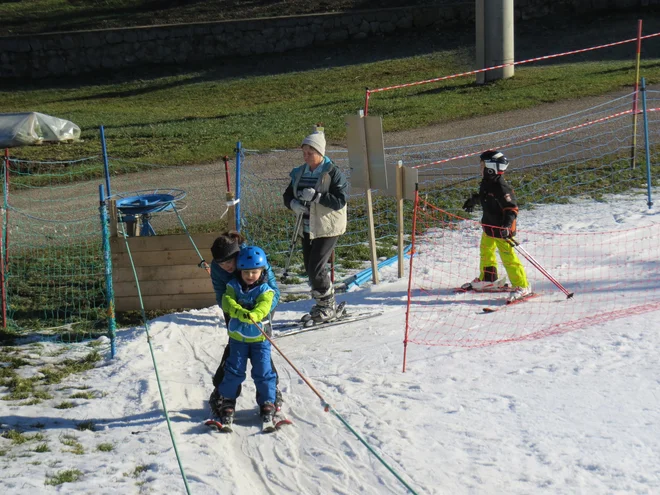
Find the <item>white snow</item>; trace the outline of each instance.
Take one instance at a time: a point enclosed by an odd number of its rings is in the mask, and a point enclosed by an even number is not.
[[[275,340],[287,357],[333,408],[325,413],[322,402],[278,353],[273,351],[285,400],[284,411],[295,424],[271,435],[261,435],[251,379],[245,382],[232,435],[213,432],[202,424],[207,415],[211,381],[227,338],[214,308],[173,314],[149,322],[149,331],[176,443],[191,494],[403,494],[409,491],[340,421],[339,414],[417,494],[660,494],[660,311],[650,311],[535,340],[472,348],[408,344],[407,372],[402,374],[407,278],[396,279],[396,265],[383,270],[381,285],[367,286],[338,297],[352,307],[383,310],[383,315],[369,320]],[[8,438],[0,438],[0,494],[61,493],[186,493],[162,409],[155,373],[144,327],[118,331],[118,356],[51,388],[54,398],[35,405],[19,406],[20,401],[0,401],[1,431],[20,430],[29,436],[39,432],[46,438],[14,446]],[[538,207],[521,222],[531,231],[563,233],[613,229],[623,221],[627,230],[659,221],[640,196],[634,200]],[[310,304],[309,300],[282,304],[277,311],[277,321],[295,320]],[[72,468],[82,471],[79,481],[53,486],[43,484],[47,477]],[[82,386],[90,386],[97,399],[69,399],[78,406],[68,409],[53,408]],[[90,348],[83,344],[67,346],[67,356],[83,356]],[[74,436],[85,452],[76,454],[63,441]],[[77,423],[92,421],[97,431],[76,430]],[[526,317],[523,310],[501,312],[512,319]],[[602,297],[603,308],[590,301],[593,311],[606,311],[609,299]],[[49,452],[34,452],[37,443],[47,443]],[[110,452],[96,450],[101,443],[113,444]],[[46,352],[63,348],[54,344],[43,344]],[[640,260],[657,269],[659,259]],[[548,286],[543,292],[554,301],[557,297]],[[478,264],[475,245],[472,258]],[[545,315],[536,310],[534,319]],[[608,247],[616,254],[615,242]],[[579,304],[579,292],[572,304]]]

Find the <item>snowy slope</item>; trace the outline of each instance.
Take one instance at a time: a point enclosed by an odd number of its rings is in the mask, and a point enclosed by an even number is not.
[[[406,374],[401,372],[405,323],[407,279],[397,280],[394,266],[382,273],[383,283],[341,295],[349,305],[382,310],[384,315],[362,322],[275,340],[278,346],[344,420],[381,456],[384,462],[419,494],[559,494],[660,493],[660,312],[650,312],[543,339],[471,349],[409,345]],[[274,350],[286,412],[295,424],[272,435],[261,435],[251,379],[247,379],[238,405],[235,434],[220,434],[203,427],[212,377],[227,341],[214,308],[169,315],[150,322],[151,340],[178,450],[192,494],[403,494],[409,491],[321,402],[296,373]],[[55,493],[186,493],[161,406],[157,382],[144,328],[120,330],[117,358],[83,374],[73,375],[58,388],[88,385],[105,396],[94,399],[72,399],[79,406],[62,410],[53,407],[67,391],[53,392],[57,398],[30,407],[0,400],[1,430],[18,429],[28,433],[42,432],[51,451],[34,453],[34,442],[12,447],[8,439],[0,438],[0,492],[16,494]],[[640,200],[638,211],[626,212],[615,203],[583,205],[553,205],[546,216],[538,207],[525,223],[527,228],[548,231],[547,218],[552,218],[554,230],[607,229],[624,218],[628,226],[643,225],[655,217]],[[47,475],[74,468],[84,473],[78,481],[57,486],[43,485]],[[310,304],[309,300],[280,305],[277,320],[293,320]],[[82,454],[71,453],[61,440],[73,434],[85,450]],[[77,431],[75,425],[83,421],[93,421],[97,431]],[[110,453],[96,450],[99,443],[113,443]],[[69,353],[82,353],[80,346],[71,346]]]

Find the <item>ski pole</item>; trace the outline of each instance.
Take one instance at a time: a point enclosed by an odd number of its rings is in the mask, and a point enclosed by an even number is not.
[[[574,293],[569,293],[567,289],[558,281],[535,259],[522,247],[518,241],[512,238],[506,240],[513,247],[524,257],[547,278],[564,293],[567,297],[569,299],[573,297]]]
[[[346,427],[369,451],[373,455],[381,462],[396,479],[414,495],[418,495],[416,491],[403,479],[401,475],[394,470],[383,458],[336,410],[332,405],[327,402],[323,396],[305,376],[282,351],[275,343],[273,338],[268,335],[262,325],[250,317],[250,321],[258,328],[261,333],[277,351],[279,354],[291,367],[320,400],[323,408],[325,412],[330,412],[336,416]]]
[[[286,262],[282,278],[285,279],[288,277],[288,272],[292,258],[293,252],[297,243],[298,236],[303,223],[303,214],[299,214],[296,219],[293,235],[291,241],[287,262]]]

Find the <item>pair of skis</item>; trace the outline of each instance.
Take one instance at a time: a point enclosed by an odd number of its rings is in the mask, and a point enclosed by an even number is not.
[[[531,293],[521,298],[511,301],[506,301],[505,304],[492,307],[483,307],[481,313],[487,314],[496,312],[511,306],[541,296],[537,293]],[[459,293],[471,292],[484,293],[499,293],[508,292],[511,290],[509,286],[499,287],[495,287],[484,290],[476,290],[471,287],[469,283],[454,289],[454,292]]]
[[[286,425],[293,425],[292,421],[280,415],[278,410],[277,412],[262,415],[262,433],[272,433],[280,429]],[[229,416],[221,418],[210,418],[205,420],[204,424],[219,432],[228,433],[233,432],[233,417]]]
[[[337,307],[337,315],[334,319],[324,322],[316,322],[306,315],[298,322],[284,323],[275,323],[273,326],[273,337],[278,338],[299,334],[306,332],[345,324],[375,317],[383,314],[382,311],[373,311],[353,313],[349,312],[345,309],[345,302],[341,302]]]

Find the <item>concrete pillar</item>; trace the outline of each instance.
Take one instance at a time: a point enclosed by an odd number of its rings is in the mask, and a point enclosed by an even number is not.
[[[510,63],[514,62],[514,15],[513,0],[475,0],[476,48],[476,62],[479,69]],[[481,84],[500,79],[508,78],[514,76],[514,65],[477,74],[477,83]]]

